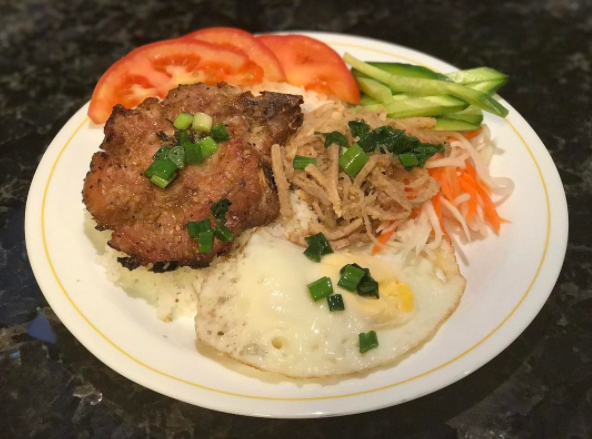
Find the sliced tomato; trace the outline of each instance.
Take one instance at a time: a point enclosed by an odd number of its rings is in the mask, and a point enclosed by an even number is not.
[[[277,82],[285,82],[286,78],[280,62],[270,49],[269,49],[251,34],[240,29],[227,27],[212,27],[199,30],[189,34],[184,38],[194,39],[241,50],[255,63],[263,69],[266,80]]]
[[[88,114],[95,123],[104,123],[108,118],[115,104],[120,104],[128,108],[135,107],[148,97],[153,96],[165,97],[169,90],[181,84],[190,84],[201,82],[212,84],[223,81],[236,86],[259,84],[263,79],[263,69],[255,64],[241,51],[227,47],[222,47],[196,40],[177,39],[150,44],[136,49],[114,64],[104,73],[94,90]]]
[[[284,70],[288,83],[329,96],[334,96],[343,101],[351,103],[360,103],[360,94],[355,79],[340,56],[330,47],[324,43],[315,39],[300,35],[263,35],[256,37],[271,50],[280,61]]]

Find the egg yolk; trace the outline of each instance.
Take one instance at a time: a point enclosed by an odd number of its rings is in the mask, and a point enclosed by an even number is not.
[[[394,299],[396,301],[396,305],[400,312],[407,313],[413,311],[414,305],[414,295],[409,285],[405,283],[400,283],[395,280],[388,280],[379,283],[379,289],[381,297]]]
[[[394,279],[389,279],[379,283],[380,298],[379,299],[356,296],[355,306],[358,310],[375,324],[379,325],[400,324],[407,322],[412,315],[414,308],[414,295],[409,285],[405,283],[401,283]]]

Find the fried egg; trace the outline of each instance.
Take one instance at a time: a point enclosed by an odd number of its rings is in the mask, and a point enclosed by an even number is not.
[[[259,369],[295,378],[327,377],[361,372],[399,360],[430,339],[440,326],[456,309],[466,284],[456,263],[452,246],[445,241],[436,252],[435,261],[424,256],[389,249],[371,257],[367,248],[324,256],[319,264],[304,257],[303,248],[260,229],[253,235],[240,253],[219,263],[209,271],[198,293],[198,310],[195,321],[198,340],[222,353]],[[368,269],[379,285],[380,298],[364,297],[339,287],[340,270],[344,265],[354,263]],[[325,276],[331,277],[335,294],[341,294],[346,308],[342,311],[330,311],[326,298],[315,302],[307,289],[307,284]],[[359,345],[359,333],[377,332],[379,346],[361,354]]]

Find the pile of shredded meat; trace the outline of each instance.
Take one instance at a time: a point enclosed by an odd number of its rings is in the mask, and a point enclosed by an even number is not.
[[[324,148],[324,138],[314,133],[338,131],[347,136],[349,145],[357,140],[350,133],[348,122],[362,119],[373,128],[390,125],[420,139],[424,142],[441,144],[447,141],[446,135],[428,130],[436,124],[434,118],[387,119],[385,114],[370,112],[360,108],[350,109],[339,103],[331,102],[306,115],[302,126],[296,135],[291,138],[285,148],[275,144],[272,148],[272,165],[280,201],[282,217],[286,220],[296,217],[294,200],[291,194],[291,188],[299,200],[305,203],[314,218],[289,231],[288,238],[298,244],[305,245],[304,237],[321,231],[329,241],[334,249],[339,249],[358,242],[376,241],[375,234],[387,227],[396,227],[409,219],[413,214],[415,207],[420,206],[439,191],[438,183],[429,175],[426,169],[417,167],[407,171],[393,155],[378,151],[370,153],[368,162],[353,180],[339,167],[340,147],[336,144]],[[309,165],[303,170],[295,170],[291,163],[296,155],[316,158],[316,165]]]

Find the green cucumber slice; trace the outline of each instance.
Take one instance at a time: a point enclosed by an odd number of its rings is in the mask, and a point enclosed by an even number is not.
[[[359,105],[364,106],[366,106],[380,104],[380,102],[370,96],[367,95],[362,93],[361,98]]]
[[[449,119],[463,120],[464,121],[475,124],[481,124],[483,120],[482,110],[477,107],[471,105],[464,110],[458,112],[450,113],[446,114],[446,118]]]
[[[360,103],[359,105],[370,111],[379,112],[384,110],[384,104],[367,95],[363,94],[362,94]]]
[[[489,81],[467,84],[467,86],[475,90],[491,95],[495,94],[499,89],[507,82],[508,78],[504,78],[502,79]]]
[[[388,116],[393,118],[422,117],[437,116],[443,114],[460,111],[466,108],[468,104],[462,100],[452,96],[443,95],[445,96],[434,96],[414,97],[403,100],[393,100],[390,104],[385,104],[385,110]]]
[[[388,86],[392,91],[419,95],[424,96],[447,95],[452,95],[493,114],[504,117],[508,114],[508,110],[496,101],[486,94],[459,84],[431,79],[427,79],[392,75],[382,70],[361,61],[346,53],[343,59],[354,68]]]
[[[361,91],[362,91],[369,96],[377,100],[378,102],[387,103],[391,101],[393,97],[391,90],[386,86],[372,79],[365,77],[356,77],[356,80]]]
[[[450,81],[447,76],[433,71],[431,69],[421,66],[402,63],[372,62],[368,62],[369,65],[380,69],[392,75],[396,75],[429,79],[433,79],[446,81]]]
[[[468,122],[468,123],[480,125],[483,121],[483,116],[481,115],[458,115],[458,113],[449,113],[445,115],[447,119],[451,119]]]
[[[508,76],[494,69],[487,67],[476,68],[449,73],[445,75],[448,79],[460,84],[465,84],[498,80],[505,79],[507,82]]]
[[[436,124],[433,130],[438,131],[471,131],[479,129],[481,125],[479,124],[475,124],[462,120],[452,119],[445,117],[436,117]]]

